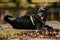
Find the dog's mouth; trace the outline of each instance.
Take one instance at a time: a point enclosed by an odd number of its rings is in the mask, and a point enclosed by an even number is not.
[[[39,12],[38,16],[42,19],[44,19],[44,15],[43,17],[41,12],[40,14]]]

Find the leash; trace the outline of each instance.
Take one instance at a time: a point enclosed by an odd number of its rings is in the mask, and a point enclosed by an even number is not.
[[[31,15],[30,14],[30,19],[32,23],[35,27],[37,27],[36,33],[37,31],[38,33],[38,26],[35,24],[33,19]]]
[[[35,25],[34,21],[31,15],[30,18],[30,19],[33,25]]]
[[[38,31],[38,25],[35,24],[33,19],[32,15],[30,15],[30,19],[32,23],[37,29]],[[45,22],[43,21],[42,20],[38,18],[38,20],[39,20],[43,23]]]

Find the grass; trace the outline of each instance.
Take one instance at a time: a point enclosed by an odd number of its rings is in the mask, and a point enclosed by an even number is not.
[[[0,31],[0,37],[4,37],[6,35],[6,31]]]
[[[11,38],[13,38],[19,36],[21,33],[22,32],[17,30],[15,31],[8,32],[6,31],[0,31],[0,37],[4,37],[9,36]]]

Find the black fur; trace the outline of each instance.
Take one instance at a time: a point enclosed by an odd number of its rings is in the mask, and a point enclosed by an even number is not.
[[[12,25],[13,28],[20,29],[36,29],[35,25],[33,25],[30,19],[30,16],[17,17],[15,20],[12,20],[8,19],[12,16],[6,15],[4,18],[5,21]],[[38,26],[43,26],[42,25],[43,23],[37,19],[37,18],[33,16],[33,19],[35,23],[38,23]],[[40,25],[39,25],[39,24],[40,24]]]
[[[9,15],[7,15],[4,18],[5,21],[12,25],[13,28],[15,28],[15,29],[37,29],[38,26],[38,29],[44,29],[44,30],[47,29],[48,30],[48,29],[54,29],[52,27],[50,27],[48,25],[44,25],[44,23],[43,23],[45,19],[43,20],[43,22],[42,21],[40,21],[41,20],[40,17],[37,15],[38,13],[36,12],[38,9],[35,11],[34,15],[32,15],[33,20],[35,24],[34,26],[30,18],[30,15],[28,16],[28,15],[22,16],[22,17],[18,17],[15,20],[10,20],[9,18],[12,18],[12,16]],[[43,10],[42,10],[42,14],[43,14]],[[43,15],[45,17],[45,16]],[[41,10],[40,11],[41,11]],[[37,13],[37,14],[36,13]],[[44,14],[45,14],[45,13]],[[40,19],[40,20],[39,20]]]
[[[38,16],[34,15],[32,16],[35,24],[37,25],[33,25],[30,19],[30,16],[26,16],[28,15],[22,17],[18,17],[14,20],[13,20],[8,19],[12,17],[13,16],[6,15],[4,18],[5,21],[12,25],[13,28],[18,29],[37,29],[38,26],[38,29],[53,29],[51,27],[47,26],[43,27],[43,23],[40,21]],[[36,28],[36,26],[37,26],[37,27]]]

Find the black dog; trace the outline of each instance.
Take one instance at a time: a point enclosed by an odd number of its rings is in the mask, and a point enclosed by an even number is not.
[[[30,16],[26,16],[28,15],[22,17],[18,17],[14,20],[12,20],[8,19],[13,17],[12,16],[6,15],[4,18],[4,20],[13,26],[13,28],[20,29],[36,29],[38,25],[39,29],[41,26],[42,28],[43,23],[36,17],[34,16],[36,15],[32,16],[31,17],[32,17],[35,24],[35,25],[33,24],[31,19],[30,18]],[[36,24],[37,24],[37,25],[36,25]]]
[[[40,21],[38,16],[37,18],[34,14],[32,17],[34,22],[34,25],[31,19],[30,20],[30,16],[27,16],[19,17],[13,20],[8,19],[13,17],[12,16],[6,15],[4,18],[5,21],[12,25],[13,28],[18,29],[37,29],[38,27],[39,31],[41,29],[45,30],[48,29],[46,30],[53,29],[53,28],[48,26],[47,24],[47,26],[45,25],[44,24],[41,20]]]
[[[40,15],[33,14],[35,15],[28,15],[30,16],[27,15],[20,17],[15,18],[17,19],[12,20],[8,19],[13,17],[12,16],[6,15],[4,18],[5,21],[12,25],[13,28],[18,29],[53,29],[53,28],[48,26],[44,27],[45,25],[44,26],[44,21],[41,20],[39,16]]]

